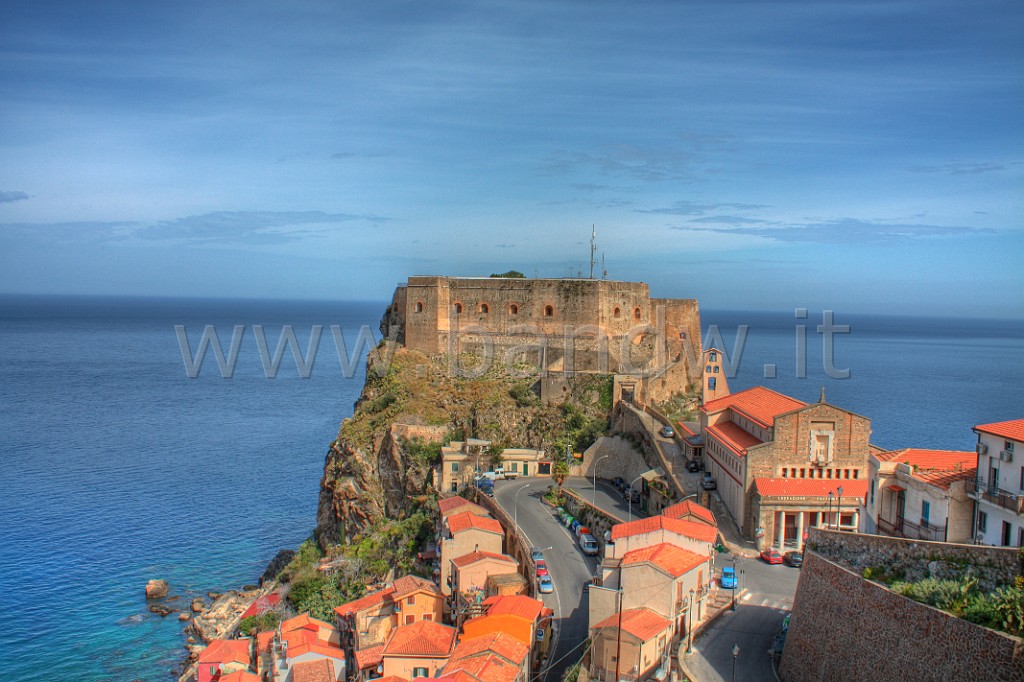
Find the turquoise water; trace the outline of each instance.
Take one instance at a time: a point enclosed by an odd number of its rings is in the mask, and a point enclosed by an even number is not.
[[[375,328],[386,303],[215,301],[4,297],[0,299],[0,450],[4,457],[0,503],[0,607],[12,626],[0,645],[0,679],[168,680],[182,653],[181,626],[173,616],[165,620],[146,612],[142,589],[149,578],[166,578],[176,595],[226,590],[255,580],[279,548],[297,546],[313,529],[324,453],[363,385],[362,361],[353,377],[344,377],[329,327],[339,324],[350,354],[362,324]],[[823,383],[831,402],[873,418],[874,442],[885,447],[973,448],[972,424],[1024,416],[1024,323],[836,316],[836,324],[850,323],[852,333],[835,338],[835,367],[850,370],[849,379],[830,379],[821,363],[820,310],[799,321],[789,314],[703,311],[704,325],[719,324],[729,351],[738,324],[750,325],[733,390],[761,383],[804,400],[816,400]],[[193,353],[206,324],[213,324],[226,346],[235,324],[246,325],[233,378],[223,379],[211,354],[196,379],[188,378],[173,326],[184,325]],[[325,326],[312,374],[304,380],[287,354],[274,379],[266,378],[252,329],[262,323],[272,354],[283,325],[292,325],[304,353],[312,325]],[[797,377],[795,324],[807,324],[806,378]],[[764,364],[776,364],[776,378],[764,379]]]

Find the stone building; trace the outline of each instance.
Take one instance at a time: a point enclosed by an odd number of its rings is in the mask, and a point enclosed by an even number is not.
[[[553,458],[542,450],[522,448],[505,448],[497,458],[493,458],[488,449],[490,441],[471,438],[464,441],[456,441],[441,447],[440,475],[435,479],[441,482],[440,490],[446,493],[459,493],[472,484],[476,476],[494,470],[498,465],[520,477],[539,476],[551,476]]]
[[[580,373],[619,375],[628,379],[615,385],[629,399],[651,403],[683,390],[701,377],[701,329],[697,300],[651,298],[645,283],[587,279],[474,278],[415,276],[397,288],[381,328],[409,348],[431,355],[447,354],[457,370],[469,373],[481,372],[496,364],[544,375],[548,391],[558,388],[551,382]]]
[[[978,434],[976,471],[977,477],[970,487],[970,494],[976,502],[975,540],[980,544],[1024,547],[1024,419],[978,425],[972,428]]]
[[[869,444],[871,420],[825,402],[824,389],[818,403],[808,404],[759,385],[701,405],[701,428],[705,444],[704,461],[707,472],[716,480],[720,496],[745,536],[756,538],[760,547],[800,547],[809,526],[836,526],[848,530],[857,530],[868,487],[868,455],[878,450]]]

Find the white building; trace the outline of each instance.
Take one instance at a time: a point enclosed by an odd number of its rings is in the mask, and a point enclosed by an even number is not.
[[[978,425],[972,429],[978,434],[977,455],[977,476],[970,494],[977,501],[975,525],[977,542],[988,545],[1001,546],[1024,546],[1024,418],[1008,421]]]

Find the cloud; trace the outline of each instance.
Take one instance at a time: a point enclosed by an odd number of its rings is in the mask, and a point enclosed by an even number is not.
[[[134,236],[148,240],[184,240],[214,243],[278,244],[327,235],[328,229],[310,229],[305,226],[364,220],[381,221],[387,219],[379,216],[373,216],[315,211],[272,212],[266,211],[220,211],[159,222],[137,230]]]
[[[724,224],[773,224],[772,221],[762,219],[739,216],[725,215],[715,215],[711,216],[706,216],[698,218],[693,218],[688,222],[695,223]]]
[[[4,191],[0,190],[0,203],[9,203],[29,199],[29,195],[27,193],[20,191]]]
[[[698,203],[684,200],[674,202],[671,206],[651,209],[636,209],[636,212],[648,214],[678,215],[682,216],[691,215],[703,215],[709,212],[723,209],[750,210],[768,208],[764,205],[739,203]]]
[[[866,221],[849,218],[798,225],[729,228],[725,227],[703,227],[673,226],[672,229],[688,231],[703,231],[727,234],[755,236],[787,243],[853,244],[903,242],[916,239],[995,233],[994,229],[957,226],[943,226],[919,224],[902,224]]]
[[[540,167],[542,171],[552,174],[567,174],[579,171],[594,171],[607,176],[618,176],[648,182],[689,180],[697,177],[698,166],[702,165],[696,154],[687,150],[664,148],[645,148],[629,145],[621,145],[603,154],[564,150],[559,150],[548,155]]]
[[[952,161],[946,163],[914,166],[909,169],[914,172],[925,173],[934,173],[954,175],[968,175],[1002,171],[1021,164],[1021,162],[1000,163],[996,162],[978,162]]]

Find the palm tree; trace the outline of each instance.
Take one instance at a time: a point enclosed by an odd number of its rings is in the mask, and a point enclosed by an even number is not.
[[[565,461],[560,459],[554,463],[553,470],[553,477],[559,489],[559,495],[561,495],[562,486],[569,473],[569,466]]]

